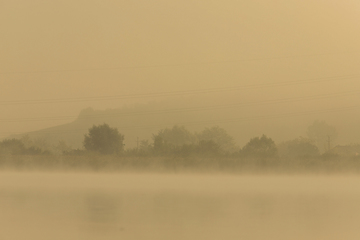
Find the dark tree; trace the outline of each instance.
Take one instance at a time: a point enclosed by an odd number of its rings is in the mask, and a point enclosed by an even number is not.
[[[168,153],[176,151],[180,149],[184,145],[189,145],[194,144],[195,140],[195,136],[190,132],[183,126],[179,126],[181,127],[175,125],[173,128],[166,128],[161,130],[155,135],[153,135],[153,139],[154,143],[153,142],[155,152],[160,153]]]
[[[219,149],[226,151],[235,151],[236,147],[235,146],[234,139],[227,133],[225,129],[216,126],[211,128],[207,128],[201,132],[196,135],[199,141],[199,145],[206,143],[209,144],[215,143]]]
[[[319,151],[318,147],[311,143],[311,140],[304,138],[296,138],[298,139],[291,140],[283,143],[279,145],[279,152],[282,157],[289,158],[301,159],[312,158],[319,156]]]
[[[257,137],[252,139],[245,145],[241,151],[241,155],[246,156],[244,157],[265,158],[271,158],[276,157],[278,153],[277,148],[273,140],[263,135],[261,138]]]
[[[32,146],[31,146],[27,148],[23,142],[19,139],[6,139],[0,142],[0,154],[4,154],[19,155],[34,155],[47,154],[50,152],[44,151],[46,152],[43,151],[39,148]]]
[[[156,152],[160,152],[164,151],[165,146],[164,141],[162,137],[158,135],[153,135],[154,144],[152,145],[154,145],[154,149]]]
[[[110,154],[119,153],[123,151],[124,146],[123,142],[124,136],[120,134],[116,128],[111,128],[107,123],[102,125],[94,126],[89,129],[89,134],[85,135],[83,144],[86,150],[99,152],[102,154]]]
[[[154,141],[161,138],[163,140],[163,144],[171,146],[181,146],[185,144],[191,144],[195,142],[195,136],[183,126],[178,126],[176,125],[172,127],[174,128],[166,128],[159,131],[157,135],[154,135]]]
[[[219,154],[221,150],[221,146],[217,143],[212,140],[207,140],[209,141],[203,140],[201,140],[198,145],[198,150],[200,154],[208,154],[215,155]]]
[[[21,140],[17,139],[6,139],[1,142],[0,143],[0,152],[4,153],[17,154],[24,154],[26,150],[24,143]]]

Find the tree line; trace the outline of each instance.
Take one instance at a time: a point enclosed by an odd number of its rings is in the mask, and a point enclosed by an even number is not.
[[[319,148],[316,144],[321,142],[321,131],[326,132],[330,131],[326,128],[326,124],[317,121],[309,127],[310,135],[314,135],[313,139],[301,137],[281,143],[277,145],[271,138],[265,135],[252,138],[241,148],[237,147],[233,138],[224,129],[217,126],[206,128],[202,131],[197,133],[192,133],[183,126],[176,125],[171,128],[163,128],[153,135],[151,141],[147,140],[140,141],[136,147],[125,149],[124,141],[125,136],[120,133],[117,128],[111,128],[107,123],[91,127],[88,132],[84,137],[83,145],[84,149],[65,151],[64,154],[70,155],[88,152],[92,152],[106,155],[113,154],[125,156],[173,156],[186,157],[190,156],[219,157],[224,156],[228,157],[251,158],[257,158],[266,159],[283,157],[288,158],[312,158],[321,156]],[[329,129],[334,132],[332,128]]]
[[[207,128],[198,133],[192,133],[183,126],[176,125],[171,128],[160,129],[157,134],[153,134],[152,142],[145,140],[141,141],[137,147],[125,150],[124,146],[124,137],[116,128],[112,128],[106,123],[101,125],[93,126],[85,136],[83,141],[84,151],[97,153],[106,155],[110,154],[125,155],[150,156],[179,156],[183,157],[192,156],[205,156],[209,157],[230,156],[240,156],[270,158],[277,156],[277,148],[273,140],[265,135],[251,139],[242,149],[238,149],[235,144],[234,140],[224,129],[217,126],[211,128]],[[70,151],[65,154],[79,153],[79,151]]]
[[[244,158],[273,159],[277,158],[296,159],[316,158],[322,156],[330,156],[334,139],[336,139],[337,133],[335,128],[326,124],[325,122],[315,121],[308,129],[308,138],[301,137],[277,144],[269,137],[265,135],[259,136],[252,138],[241,148],[236,145],[233,137],[228,134],[226,130],[218,126],[206,128],[200,132],[193,133],[184,127],[175,125],[171,128],[165,128],[160,130],[152,136],[151,140],[140,140],[135,148],[125,148],[124,142],[125,136],[116,128],[111,127],[106,123],[92,126],[84,136],[82,149],[73,149],[67,146],[65,142],[59,142],[59,145],[51,151],[49,148],[43,147],[47,143],[38,140],[34,142],[25,137],[21,139],[6,139],[0,142],[0,156],[9,155],[49,155],[54,154],[68,156],[72,156],[89,154],[144,157],[169,156],[188,157],[192,156],[209,157],[227,157]]]

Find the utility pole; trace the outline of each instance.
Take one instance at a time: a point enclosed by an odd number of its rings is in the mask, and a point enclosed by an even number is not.
[[[137,144],[137,151],[139,148],[139,137],[137,137],[137,142],[136,140]]]

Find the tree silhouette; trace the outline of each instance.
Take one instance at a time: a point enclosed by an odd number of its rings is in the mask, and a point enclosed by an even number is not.
[[[241,155],[248,157],[261,158],[271,158],[276,157],[278,153],[277,148],[274,142],[271,138],[265,137],[267,136],[263,135],[260,139],[259,137],[253,138],[245,145],[241,151]]]
[[[219,148],[226,151],[231,151],[235,149],[235,145],[234,140],[224,129],[217,126],[213,127],[204,129],[204,130],[196,135],[199,141],[199,145],[203,140],[204,142],[202,143],[203,145],[206,141],[209,145],[211,142],[216,144],[218,148]]]
[[[301,137],[296,139],[287,141],[282,143],[278,146],[280,154],[282,157],[289,158],[302,159],[311,158],[319,156],[319,150],[317,146],[311,143],[311,140],[305,138],[301,138]]]
[[[94,126],[89,129],[89,133],[84,136],[84,141],[83,143],[86,150],[99,152],[102,154],[110,154],[119,153],[123,151],[124,143],[123,145],[124,136],[120,134],[116,128],[112,128],[107,124],[104,123],[103,125]]]
[[[22,140],[18,139],[6,139],[0,142],[0,154],[22,155],[33,155],[48,154],[48,152],[47,151],[43,151],[39,148],[34,146],[26,147]]]
[[[153,135],[154,145],[154,149],[158,151],[159,150],[166,151],[174,148],[179,147],[185,144],[193,144],[195,141],[195,136],[190,132],[183,126],[179,126],[175,125],[172,129],[166,128],[161,130],[155,135]]]

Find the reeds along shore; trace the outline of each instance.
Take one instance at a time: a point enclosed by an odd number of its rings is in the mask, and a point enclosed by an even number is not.
[[[319,158],[297,159],[271,158],[247,158],[230,156],[226,157],[193,157],[161,156],[156,157],[107,155],[92,154],[88,154],[79,156],[33,155],[15,155],[1,156],[0,161],[0,168],[4,170],[32,170],[77,171],[105,171],[116,172],[127,171],[150,172],[170,172],[174,173],[189,172],[213,172],[236,173],[343,173],[360,173],[360,158],[340,158],[336,156],[320,156]]]

